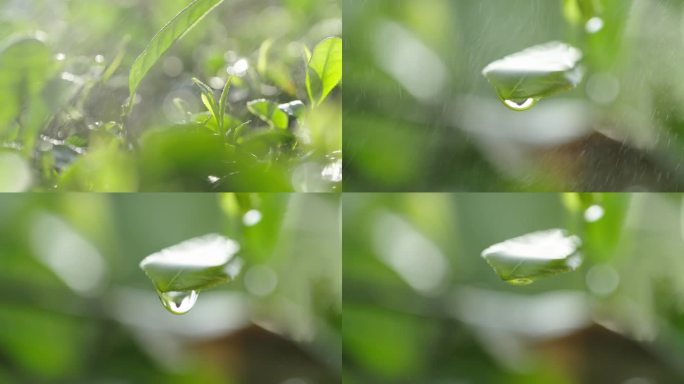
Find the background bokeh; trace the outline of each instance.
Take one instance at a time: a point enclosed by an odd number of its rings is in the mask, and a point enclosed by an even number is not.
[[[502,0],[473,2],[468,0],[384,1],[344,1],[346,87],[344,97],[345,191],[565,191],[680,190],[684,187],[681,168],[684,152],[682,145],[684,90],[682,67],[682,0]],[[545,98],[527,112],[516,112],[506,109],[481,73],[486,64],[522,49],[554,40],[563,41],[583,50],[584,81],[574,90]]]
[[[345,383],[609,383],[632,384],[678,383],[684,381],[684,285],[681,277],[684,271],[682,215],[684,203],[683,195],[637,194],[348,194],[344,195],[343,272],[343,347]],[[562,228],[582,238],[583,265],[575,271],[544,278],[526,286],[515,286],[502,281],[479,254],[490,245],[531,232],[553,228]]]
[[[179,383],[332,383],[341,380],[341,253],[339,196],[288,194],[113,194],[0,195],[0,382]],[[219,233],[238,241],[244,266],[236,281],[202,291],[194,308],[186,315],[173,315],[163,308],[150,281],[137,265],[149,254],[182,241],[209,233]]]
[[[0,2],[0,96],[4,101],[0,109],[0,191],[46,190],[99,191],[330,191],[339,188],[341,176],[341,96],[337,88],[320,107],[310,108],[284,131],[270,129],[246,108],[247,101],[264,98],[280,104],[300,100],[309,105],[305,84],[306,65],[305,52],[327,37],[341,35],[341,9],[340,0],[225,0],[168,50],[151,69],[138,88],[132,115],[122,120],[122,105],[127,102],[130,65],[162,27],[192,1],[188,0],[4,0]],[[233,78],[226,125],[241,130],[240,152],[224,147],[221,138],[193,122],[205,120],[207,111],[191,78],[196,77],[213,88],[217,98],[230,74]],[[11,45],[22,39],[32,39],[30,44]]]

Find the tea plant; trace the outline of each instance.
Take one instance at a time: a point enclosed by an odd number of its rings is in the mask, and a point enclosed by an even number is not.
[[[231,34],[231,25],[217,24],[214,14],[219,10],[233,12],[222,0],[193,0],[159,30],[129,67],[128,61],[136,41],[122,32],[111,52],[91,59],[54,52],[49,38],[39,31],[26,36],[8,38],[0,52],[0,94],[4,101],[0,107],[0,171],[0,188],[4,190],[79,190],[104,191],[168,190],[331,191],[339,188],[341,180],[341,103],[335,90],[341,83],[342,40],[337,37],[322,38],[309,49],[299,39],[269,38],[254,46],[253,56],[239,57],[232,48],[237,39],[250,39],[241,32],[232,40],[209,33],[220,28]],[[208,57],[187,59],[178,53],[188,48],[184,44],[193,45]],[[124,96],[122,84],[125,77],[129,88]],[[197,64],[184,72],[187,60]],[[216,50],[227,50],[224,58]],[[198,111],[198,104],[204,105],[205,111]],[[193,82],[199,91],[191,91]]]

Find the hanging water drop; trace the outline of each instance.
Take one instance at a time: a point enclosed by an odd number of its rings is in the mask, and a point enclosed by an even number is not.
[[[158,292],[161,301],[164,307],[170,312],[174,314],[185,314],[191,309],[192,309],[196,302],[198,297],[198,292],[194,290],[188,291],[178,291]]]
[[[528,98],[521,100],[514,100],[504,99],[503,101],[506,106],[511,109],[517,111],[524,111],[529,109],[533,107],[536,103],[538,99],[532,98]]]

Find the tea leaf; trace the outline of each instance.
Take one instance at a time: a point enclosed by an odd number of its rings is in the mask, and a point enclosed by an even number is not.
[[[306,86],[309,98],[314,105],[320,104],[327,96],[334,87],[342,81],[342,40],[337,37],[331,37],[320,42],[315,48],[309,60],[306,78]]]
[[[131,109],[133,97],[137,88],[150,69],[171,46],[177,40],[181,38],[210,12],[224,0],[195,0],[181,11],[158,32],[143,51],[136,59],[130,71],[129,78],[129,111]]]
[[[502,279],[512,284],[521,285],[529,284],[538,278],[574,270],[582,263],[581,255],[578,250],[581,245],[581,241],[578,236],[570,235],[565,231],[560,229],[552,229],[550,230],[534,232],[495,244],[487,248],[482,252],[482,256]]]
[[[491,63],[483,69],[482,74],[494,87],[499,97],[512,109],[523,110],[533,106],[536,100],[554,93],[574,88],[582,80],[582,71],[578,64],[582,57],[582,52],[578,49],[560,42],[552,42],[534,46]]]
[[[234,257],[239,248],[238,244],[232,240],[216,234],[211,234],[185,241],[148,256],[140,263],[140,267],[152,281],[158,292],[201,290],[225,282],[231,281],[239,271],[239,260]]]

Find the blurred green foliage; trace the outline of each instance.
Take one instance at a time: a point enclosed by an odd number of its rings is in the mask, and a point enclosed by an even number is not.
[[[680,190],[684,184],[682,146],[684,90],[680,53],[682,1],[562,0],[500,0],[483,2],[438,0],[415,1],[348,1],[344,2],[346,87],[344,95],[344,146],[346,191],[541,191]],[[581,49],[584,78],[574,90],[543,99],[527,112],[508,111],[481,73],[488,63],[526,48],[557,40]]]
[[[681,277],[684,267],[681,213],[684,202],[681,195],[637,194],[543,194],[525,193],[502,194],[346,194],[343,198],[344,379],[348,383],[426,383],[465,382],[488,383],[643,383],[681,382],[684,378],[680,362],[684,356],[684,288]],[[485,247],[523,234],[558,227],[580,236],[584,261],[576,271],[540,279],[525,287],[504,283],[480,255]]]
[[[325,194],[141,194],[107,195],[73,193],[7,195],[0,197],[0,321],[5,331],[0,332],[0,382],[91,382],[248,383],[281,382],[326,383],[339,381],[341,366],[341,246],[338,196]],[[137,265],[145,256],[185,240],[209,233],[220,233],[238,242],[243,266],[241,274],[230,283],[202,291],[194,308],[187,315],[175,316],[164,310],[151,283]]]
[[[0,146],[2,154],[16,156],[10,161],[0,161],[0,169],[7,180],[0,180],[1,190],[134,191],[335,191],[341,185],[341,95],[341,48],[336,56],[340,77],[325,84],[324,91],[333,93],[310,100],[309,57],[319,43],[327,46],[341,35],[340,0],[241,1],[118,1],[105,3],[80,0],[9,0],[0,5]],[[265,99],[277,107],[277,124],[248,108],[250,101]],[[297,115],[290,115],[292,102],[303,104]],[[192,78],[200,79],[201,89],[194,87]]]

